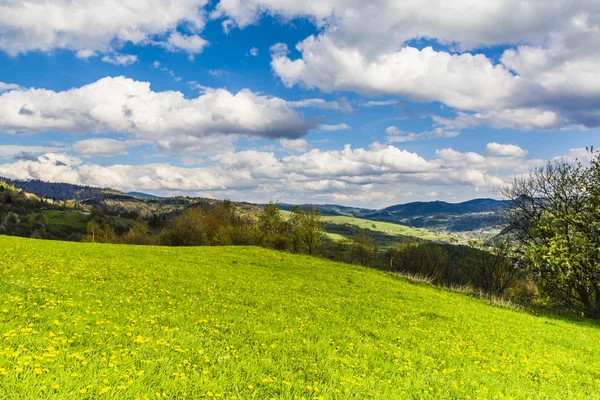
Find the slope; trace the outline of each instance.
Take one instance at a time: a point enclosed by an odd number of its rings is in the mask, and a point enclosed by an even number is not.
[[[333,239],[342,240],[351,240],[353,239],[357,229],[365,229],[369,231],[376,245],[381,248],[387,248],[397,243],[412,243],[422,241],[428,241],[449,243],[457,241],[449,235],[422,228],[416,228],[398,224],[345,216],[323,216],[322,219],[326,233]]]
[[[542,318],[489,305],[469,297],[418,284],[374,270],[256,248],[162,248],[56,242],[0,237],[0,391],[3,399],[42,398],[46,399],[89,398],[134,399],[154,398],[305,399],[319,398],[442,399],[471,398],[568,398],[596,396],[600,387],[600,332],[595,325]]]

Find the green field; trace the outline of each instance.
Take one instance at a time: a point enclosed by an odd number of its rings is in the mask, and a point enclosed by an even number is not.
[[[86,234],[86,227],[90,217],[82,214],[81,210],[71,209],[66,210],[45,210],[41,211],[41,214],[45,215],[48,220],[47,230],[54,235],[64,235],[73,233]],[[120,217],[114,217],[115,220],[127,227],[131,227],[135,221],[133,220]],[[32,221],[38,213],[32,213],[28,216]]]
[[[390,236],[412,238],[428,241],[443,242],[450,242],[452,237],[423,228],[417,228],[391,223],[375,221],[353,217],[341,216],[323,216],[321,220],[325,223],[332,223],[338,225],[351,225],[363,229],[368,229],[376,232],[380,232]]]
[[[382,249],[388,248],[398,243],[413,243],[421,241],[426,241],[446,243],[451,243],[456,241],[454,237],[423,228],[416,228],[392,223],[382,222],[347,216],[322,216],[323,226],[328,239],[334,241],[352,241],[357,228],[369,230],[373,239],[375,245]],[[280,211],[284,218],[288,218],[291,213],[287,211]]]
[[[218,247],[184,248],[87,244],[0,237],[0,399],[104,398],[113,399],[187,398],[266,399],[367,399],[479,399],[600,398],[600,329],[591,322],[545,318],[490,305],[475,299],[366,268],[251,247]]]
[[[53,227],[59,228],[64,227],[68,227],[74,230],[85,232],[86,227],[89,217],[82,214],[80,210],[67,210],[63,211],[59,210],[45,210],[40,212],[48,218],[48,226]]]

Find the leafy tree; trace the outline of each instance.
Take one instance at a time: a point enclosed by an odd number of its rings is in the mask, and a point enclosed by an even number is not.
[[[17,225],[21,223],[19,215],[15,212],[8,212],[6,218],[6,223],[9,224]]]
[[[268,205],[264,207],[258,218],[258,225],[262,235],[269,237],[283,232],[284,222],[283,217],[282,217],[277,203],[271,201]]]
[[[115,236],[113,231],[110,225],[109,224],[105,224],[103,228],[99,233],[102,239],[103,244],[104,243],[114,243],[115,241]]]
[[[48,223],[48,219],[46,216],[46,215],[40,213],[38,214],[37,214],[35,218],[35,222],[40,224],[47,225]]]
[[[600,180],[600,164],[599,155],[591,149],[591,165],[585,168],[580,161],[572,162],[565,160],[551,161],[546,166],[537,169],[527,176],[515,178],[511,185],[501,188],[502,195],[511,201],[509,206],[503,211],[501,216],[507,224],[507,232],[511,235],[521,266],[535,278],[541,291],[555,303],[581,313],[589,317],[600,317],[600,211],[598,195]]]
[[[373,243],[373,239],[367,230],[359,230],[355,236],[351,248],[350,259],[351,263],[373,267],[376,265],[377,257],[377,248]]]
[[[471,251],[459,262],[459,266],[464,274],[466,275],[473,286],[489,294],[496,296],[503,296],[507,290],[517,283],[521,277],[521,272],[516,266],[511,251],[511,242],[509,237],[498,237],[493,239],[485,246],[481,248],[475,248]]]
[[[187,210],[169,222],[167,226],[161,233],[160,242],[165,245],[174,246],[198,246],[205,245],[207,241],[203,225],[204,212],[200,207],[195,207]]]
[[[94,221],[89,221],[86,228],[87,234],[85,238],[84,236],[84,241],[95,242],[96,242],[97,237],[100,230],[100,226]]]
[[[288,235],[290,225],[285,222],[282,216],[277,203],[269,202],[269,204],[264,207],[258,218],[258,229],[260,233],[260,244],[263,246],[280,250],[287,250],[291,244]]]
[[[429,279],[433,284],[449,283],[445,278],[449,269],[451,269],[452,265],[449,253],[442,246],[425,244],[411,244],[393,248],[390,253],[392,270],[404,273],[408,273]]]
[[[142,219],[138,218],[130,230],[125,234],[121,238],[121,242],[125,244],[144,245],[151,245],[155,243],[154,237],[151,233],[150,229],[149,224]]]
[[[323,242],[324,236],[320,213],[317,207],[311,205],[306,211],[302,210],[298,205],[293,208],[289,222],[293,237],[294,249],[296,251],[304,250],[310,255],[316,254]]]

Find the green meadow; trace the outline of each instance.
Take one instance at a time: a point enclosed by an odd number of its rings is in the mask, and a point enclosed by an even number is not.
[[[418,228],[392,223],[376,221],[360,218],[345,216],[322,216],[323,227],[327,238],[333,241],[352,241],[357,229],[362,229],[369,230],[374,242],[379,248],[388,248],[398,243],[413,243],[427,241],[432,242],[451,243],[457,240],[448,235],[424,228]],[[280,211],[283,218],[288,218],[292,212],[284,211]]]
[[[381,271],[252,247],[210,247],[188,248],[87,244],[0,237],[0,399],[149,399],[153,398],[260,399],[563,399],[600,397],[600,328],[587,321],[553,319],[488,304],[468,296],[417,283]]]
[[[402,237],[421,240],[424,241],[447,242],[451,241],[450,236],[427,229],[423,228],[417,228],[393,223],[383,222],[345,216],[323,216],[322,220],[325,224],[330,223],[338,225],[350,225],[362,229],[367,229],[376,232],[380,232],[393,237]],[[349,238],[351,241],[352,237]]]

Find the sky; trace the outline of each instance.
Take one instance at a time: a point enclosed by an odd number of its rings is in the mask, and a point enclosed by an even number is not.
[[[275,0],[10,0],[0,3],[0,176],[79,184],[154,194],[196,196],[255,202],[329,203],[376,208],[414,201],[443,200],[453,202],[496,196],[498,187],[554,158],[587,160],[586,147],[598,144],[600,121],[600,3],[596,0],[402,0],[321,0],[317,1]]]

